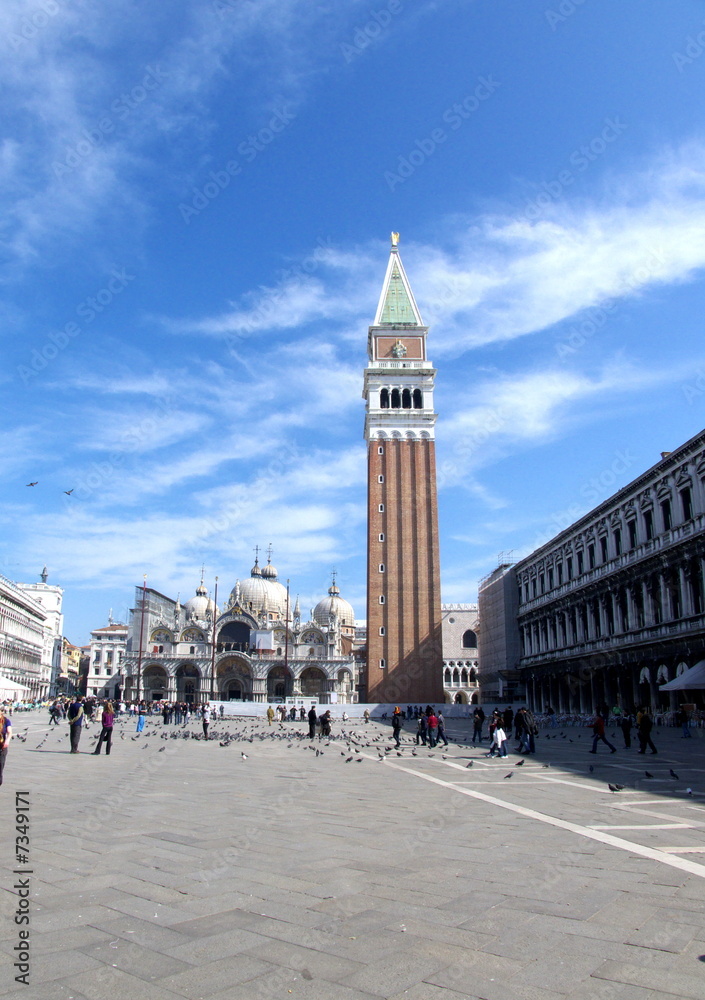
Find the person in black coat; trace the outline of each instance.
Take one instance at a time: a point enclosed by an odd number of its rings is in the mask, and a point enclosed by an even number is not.
[[[315,738],[317,721],[318,721],[317,713],[315,707],[313,707],[308,711],[309,735],[309,739],[313,740]]]

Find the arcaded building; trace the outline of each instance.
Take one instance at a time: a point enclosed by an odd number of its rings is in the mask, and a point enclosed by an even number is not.
[[[443,685],[446,704],[477,704],[480,696],[480,683],[478,653],[478,638],[479,624],[478,605],[474,603],[450,603],[441,605],[442,617]]]
[[[597,704],[632,706],[643,704],[658,708],[675,707],[677,696],[659,692],[659,687],[705,659],[705,430],[662,458],[646,472],[539,549],[509,569],[516,587],[518,636],[520,643],[519,669],[531,703],[541,709],[551,704],[556,710],[590,712]]]

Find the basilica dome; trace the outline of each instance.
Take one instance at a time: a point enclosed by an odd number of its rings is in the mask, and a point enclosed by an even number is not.
[[[204,585],[203,578],[194,597],[185,602],[184,609],[188,617],[202,620],[217,613],[217,607],[212,599],[208,597],[208,593]]]
[[[350,603],[340,597],[340,591],[334,581],[328,591],[329,596],[318,602],[313,612],[313,618],[316,623],[322,626],[327,626],[330,621],[330,616],[335,615],[342,627],[354,629],[355,619],[354,611]]]
[[[270,562],[262,569],[256,559],[250,577],[237,585],[231,593],[229,601],[230,605],[238,603],[246,610],[256,614],[262,612],[279,617],[284,617],[286,613],[286,588],[277,582],[277,572]]]

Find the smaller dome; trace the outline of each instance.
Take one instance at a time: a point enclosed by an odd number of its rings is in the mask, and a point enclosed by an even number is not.
[[[183,606],[188,616],[198,619],[203,619],[213,614],[217,615],[218,611],[214,601],[209,597],[202,578],[199,586],[196,591],[196,596],[188,600]]]
[[[255,563],[251,570],[251,577],[262,577],[262,571],[259,566],[258,562],[258,558],[256,557]]]
[[[342,626],[354,628],[355,620],[354,610],[350,604],[340,596],[340,591],[334,580],[328,591],[329,596],[319,601],[313,611],[313,620],[321,626],[328,625],[331,617],[334,614]]]
[[[271,561],[268,559],[267,565],[261,570],[261,574],[265,579],[272,580],[277,580],[278,575],[277,571],[275,567],[271,565]]]

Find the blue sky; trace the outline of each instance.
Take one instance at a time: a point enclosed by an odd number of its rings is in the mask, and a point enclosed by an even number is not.
[[[207,584],[227,593],[252,566],[254,545],[274,547],[273,562],[307,610],[327,591],[332,567],[360,619],[365,613],[365,452],[361,393],[366,344],[387,262],[390,230],[401,232],[400,251],[429,334],[429,352],[438,369],[436,398],[443,601],[470,601],[501,551],[524,555],[701,429],[704,422],[703,267],[705,263],[705,3],[697,0],[460,0],[312,3],[301,0],[113,0],[6,0],[0,11],[0,72],[5,96],[0,136],[2,399],[0,573],[33,582],[44,564],[65,593],[66,635],[79,644],[113,612],[122,619],[144,574],[156,590],[191,597],[204,563]]]

